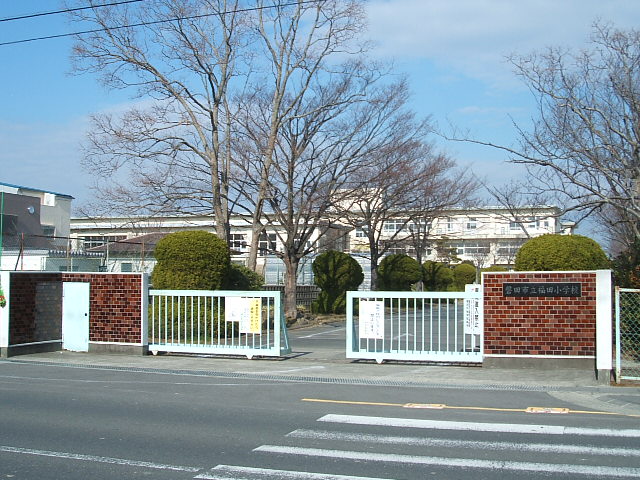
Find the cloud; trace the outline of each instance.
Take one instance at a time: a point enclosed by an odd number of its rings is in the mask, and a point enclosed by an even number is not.
[[[373,0],[368,5],[370,34],[378,46],[377,51],[380,55],[415,60],[428,60],[454,69],[464,74],[496,85],[515,82],[505,59],[511,53],[525,54],[552,45],[579,47],[588,40],[594,20],[608,21],[621,28],[635,28],[640,14],[640,3],[626,0],[517,0]]]

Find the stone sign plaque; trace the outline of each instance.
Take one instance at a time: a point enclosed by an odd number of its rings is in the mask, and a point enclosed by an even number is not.
[[[503,296],[508,297],[582,297],[581,287],[581,283],[565,283],[537,282],[535,283],[503,283]]]

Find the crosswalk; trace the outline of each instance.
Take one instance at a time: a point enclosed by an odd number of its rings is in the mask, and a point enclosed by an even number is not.
[[[201,480],[373,480],[443,478],[449,479],[486,478],[532,478],[591,479],[640,478],[640,429],[583,428],[570,426],[440,421],[419,419],[327,414],[317,420],[318,428],[294,430],[284,436],[278,444],[266,444],[255,448],[250,458],[256,462],[252,465],[219,465],[194,477]],[[380,476],[362,475],[361,472],[374,472]]]

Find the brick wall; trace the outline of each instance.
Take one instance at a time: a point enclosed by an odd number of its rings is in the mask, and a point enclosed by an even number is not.
[[[12,272],[10,278],[9,345],[56,340],[62,338],[62,282],[90,282],[90,324],[89,342],[141,343],[142,333],[141,315],[143,282],[140,274],[117,274],[50,272]]]
[[[563,356],[592,357],[596,355],[596,272],[536,272],[530,273],[508,272],[493,272],[483,274],[484,294],[484,355],[545,356]],[[544,282],[559,283],[581,283],[581,297],[507,297],[503,295],[503,283],[542,283]]]
[[[62,335],[61,327],[62,313],[62,301],[61,274],[44,272],[27,274],[17,273],[12,273],[10,277],[9,300],[10,304],[9,327],[9,345],[37,342],[59,340]]]
[[[140,274],[106,274],[84,273],[66,273],[62,274],[62,282],[87,282],[91,283],[90,292],[90,323],[89,342],[141,343],[141,336],[142,283]]]

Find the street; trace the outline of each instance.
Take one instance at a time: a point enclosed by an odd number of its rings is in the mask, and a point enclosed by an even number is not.
[[[560,400],[543,391],[374,386],[193,375],[32,364],[2,361],[0,367],[0,478],[29,479],[55,478],[76,479],[146,478],[163,479],[334,479],[348,480],[445,478],[460,479],[569,478],[639,478],[640,417],[590,410]]]

